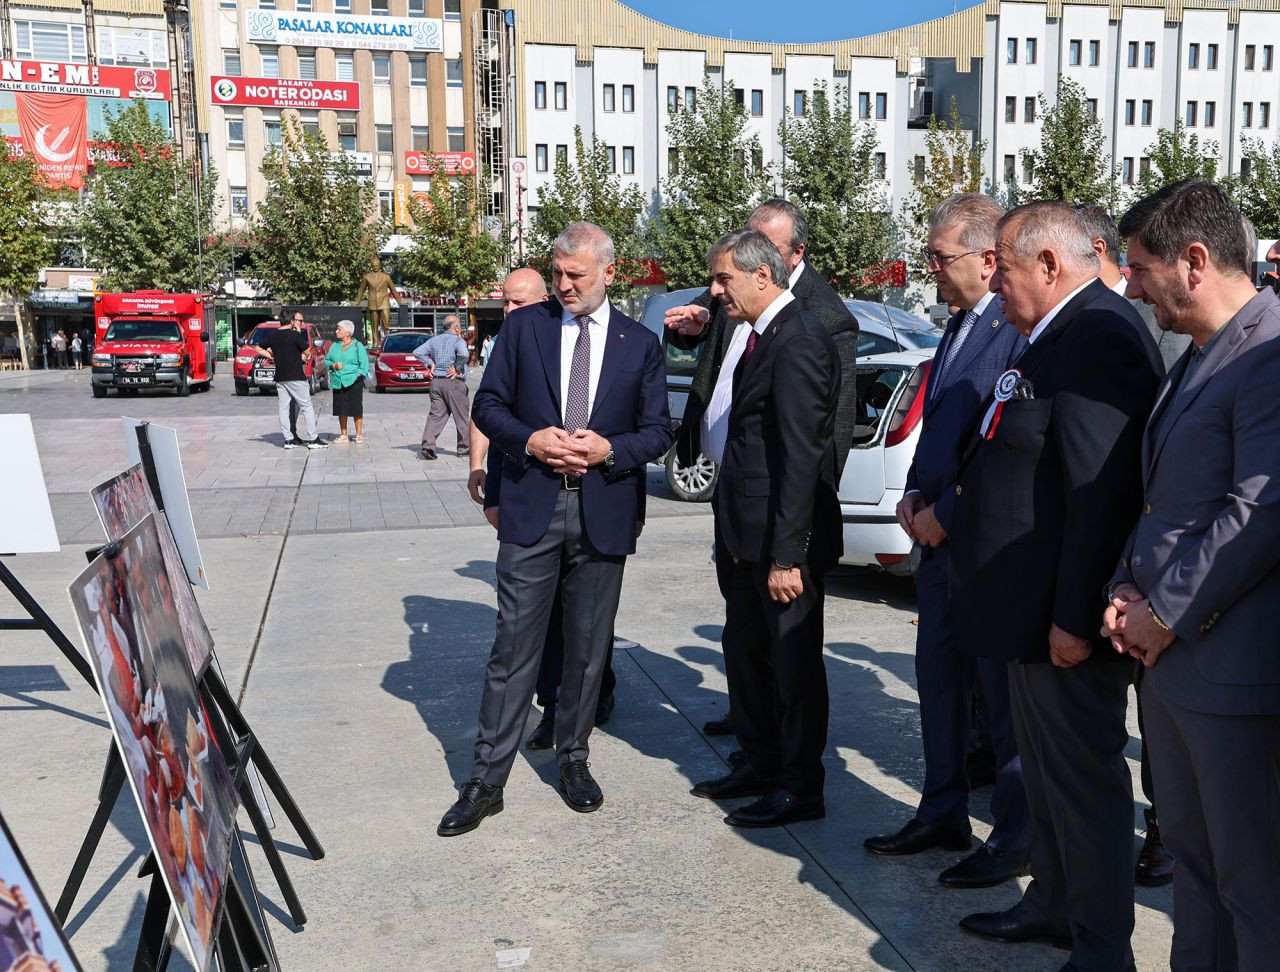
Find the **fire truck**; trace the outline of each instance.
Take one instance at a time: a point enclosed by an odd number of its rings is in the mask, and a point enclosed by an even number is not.
[[[92,357],[91,385],[94,398],[105,398],[109,388],[117,388],[121,394],[135,394],[143,388],[172,388],[178,396],[187,396],[193,386],[211,388],[215,367],[215,349],[205,321],[205,297],[192,294],[173,294],[158,290],[142,290],[128,293],[103,293],[95,296],[95,345]]]

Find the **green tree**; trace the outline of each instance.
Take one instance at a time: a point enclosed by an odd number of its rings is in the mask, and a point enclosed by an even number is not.
[[[1159,128],[1155,142],[1147,147],[1145,154],[1149,161],[1148,165],[1140,174],[1132,194],[1132,202],[1157,191],[1166,185],[1186,179],[1195,178],[1216,181],[1220,143],[1207,139],[1202,142],[1199,135],[1188,132],[1181,119],[1175,121],[1173,129]]]
[[[824,83],[818,83],[813,93],[809,112],[797,118],[788,109],[778,131],[785,151],[783,166],[783,189],[802,210],[810,227],[807,259],[823,273],[834,279],[839,292],[861,297],[878,297],[884,285],[865,282],[868,270],[882,264],[897,248],[884,170],[878,168],[878,139],[873,125],[855,121],[847,94],[840,88],[832,99]]]
[[[258,205],[253,224],[254,243],[250,260],[254,273],[270,288],[278,302],[291,303],[351,301],[372,257],[376,256],[388,233],[387,220],[376,218],[377,196],[373,182],[357,177],[352,162],[342,153],[332,152],[323,136],[292,121],[283,125],[282,145],[267,152],[261,167],[266,186],[266,198]]]
[[[30,339],[26,308],[26,294],[38,284],[40,271],[54,260],[56,246],[46,227],[44,203],[48,197],[31,156],[14,156],[7,143],[0,150],[0,296],[13,303],[19,330],[20,352],[24,368],[29,368],[28,348]]]
[[[987,147],[986,140],[974,141],[970,132],[965,129],[959,115],[956,99],[952,97],[949,118],[945,123],[935,115],[930,117],[925,138],[926,153],[923,177],[915,171],[913,161],[910,172],[914,185],[904,205],[905,232],[913,252],[922,249],[927,241],[929,214],[944,200],[955,194],[981,191],[984,177],[983,160]]]
[[[397,267],[406,285],[421,294],[448,294],[473,298],[490,290],[499,277],[505,259],[506,245],[478,227],[477,177],[473,175],[454,177],[439,175],[432,177],[427,201],[411,201],[410,210],[413,225],[409,232],[412,244],[397,257]],[[433,156],[428,162],[430,171],[440,168]]]
[[[174,291],[195,291],[202,288],[203,240],[210,229],[215,200],[215,177],[210,171],[201,182],[197,193],[189,166],[181,160],[169,131],[150,111],[145,102],[137,101],[114,112],[109,109],[106,130],[97,136],[115,145],[120,164],[98,164],[87,180],[85,198],[79,214],[78,229],[90,265],[101,270],[100,286],[112,290],[160,289]]]
[[[654,248],[672,288],[705,285],[710,277],[704,254],[726,232],[743,226],[754,205],[770,194],[771,186],[758,137],[746,134],[747,116],[745,107],[736,103],[731,92],[723,91],[706,75],[698,94],[693,111],[680,106],[670,114],[666,129],[673,159],[669,174],[662,182],[662,202],[652,233]]]
[[[1242,174],[1231,179],[1227,187],[1236,198],[1243,215],[1251,220],[1259,237],[1263,239],[1280,238],[1280,141],[1266,142],[1245,137],[1242,141],[1241,162]]]
[[[632,281],[648,275],[644,264],[645,248],[643,218],[646,200],[635,184],[625,186],[610,164],[607,146],[594,135],[586,144],[580,127],[575,127],[574,161],[558,157],[551,183],[538,189],[538,209],[531,221],[527,245],[530,264],[544,269],[550,266],[554,241],[561,231],[573,222],[588,221],[598,225],[611,235],[617,255],[617,275],[611,290],[613,297],[622,296],[633,290]]]
[[[1042,122],[1039,150],[1023,150],[1023,159],[1031,161],[1033,172],[1032,186],[1018,201],[1059,200],[1074,205],[1099,205],[1114,212],[1117,196],[1115,175],[1111,157],[1104,152],[1105,141],[1102,125],[1096,114],[1089,110],[1083,85],[1059,75],[1056,102],[1052,104],[1042,92],[1038,99]]]

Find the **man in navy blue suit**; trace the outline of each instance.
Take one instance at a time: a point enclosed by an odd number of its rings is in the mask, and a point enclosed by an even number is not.
[[[588,746],[627,556],[635,550],[640,509],[638,484],[647,463],[668,452],[673,438],[667,405],[665,369],[657,337],[610,306],[605,293],[616,272],[614,245],[606,232],[591,223],[576,223],[566,228],[554,245],[552,273],[554,300],[519,308],[507,320],[475,397],[474,421],[502,456],[497,579],[498,620],[481,702],[473,773],[437,829],[439,836],[454,836],[475,829],[485,817],[503,810],[503,788],[518,750],[558,583],[563,613],[564,659],[556,726],[560,789],[568,806],[581,813],[597,810],[604,796],[588,769]]]
[[[954,196],[940,204],[931,215],[925,262],[944,300],[961,309],[950,320],[929,374],[923,428],[898,513],[899,523],[924,549],[917,577],[919,609],[916,666],[925,771],[923,793],[915,815],[900,831],[866,839],[866,849],[881,855],[907,855],[936,847],[958,851],[970,847],[969,788],[965,765],[974,679],[979,679],[987,708],[996,760],[996,782],[990,805],[995,827],[980,849],[940,875],[942,885],[965,888],[994,886],[1022,872],[1028,863],[1032,829],[1012,727],[1005,662],[975,657],[961,650],[953,633],[949,605],[947,566],[960,456],[995,381],[1026,343],[1006,320],[989,284],[996,268],[996,226],[1004,210],[989,196],[972,193]]]

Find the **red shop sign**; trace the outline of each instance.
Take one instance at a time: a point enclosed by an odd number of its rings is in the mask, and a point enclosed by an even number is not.
[[[474,174],[476,169],[475,154],[470,152],[427,152],[412,150],[405,152],[405,171],[410,174],[441,174],[449,176]]]
[[[41,94],[53,94],[130,99],[170,100],[170,74],[168,70],[148,68],[119,67],[58,62],[0,59],[0,90]]]
[[[212,76],[211,81],[211,95],[213,105],[227,105],[301,109],[358,110],[360,106],[359,84],[355,82],[285,78],[267,78]]]

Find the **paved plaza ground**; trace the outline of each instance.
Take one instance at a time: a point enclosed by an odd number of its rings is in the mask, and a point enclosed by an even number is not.
[[[366,396],[367,444],[282,451],[273,397],[236,398],[225,373],[212,390],[181,399],[151,395],[93,400],[84,372],[0,373],[0,411],[32,414],[63,551],[5,560],[79,645],[65,589],[102,535],[87,491],[125,468],[122,413],[176,427],[211,590],[197,592],[224,670],[328,852],[319,863],[307,859],[286,824],[276,830],[310,921],[294,929],[260,852],[249,844],[283,970],[337,970],[639,969],[648,970],[1057,970],[1067,955],[1046,946],[999,946],[965,936],[955,925],[966,912],[1007,907],[1017,899],[1013,886],[974,892],[944,891],[935,878],[957,856],[934,852],[896,861],[867,855],[861,840],[905,823],[918,800],[922,771],[913,660],[914,598],[910,583],[867,572],[841,571],[828,584],[825,654],[831,693],[825,820],[775,830],[743,831],[722,824],[725,808],[687,794],[692,781],[722,773],[731,745],[700,732],[726,705],[709,506],[675,501],[658,466],[650,467],[648,525],[628,569],[617,624],[617,711],[592,737],[591,766],[606,794],[599,813],[575,814],[559,799],[554,753],[521,753],[506,791],[506,809],[470,835],[443,841],[434,827],[468,773],[482,676],[494,626],[494,534],[465,493],[466,460],[457,457],[451,427],[433,464],[416,459],[427,396],[399,393]],[[37,634],[0,631],[0,805],[49,896],[57,897],[91,815],[109,736],[100,702],[50,644]],[[134,875],[148,848],[137,809],[127,796],[118,807],[67,927],[85,970],[130,970],[147,885]],[[1167,968],[1172,895],[1139,888],[1134,946],[1139,969]],[[971,805],[976,835],[989,831],[988,788]],[[1131,705],[1129,754],[1137,792],[1138,730]],[[326,393],[319,396],[322,435],[337,434]],[[0,616],[15,613],[7,595],[0,595]]]

